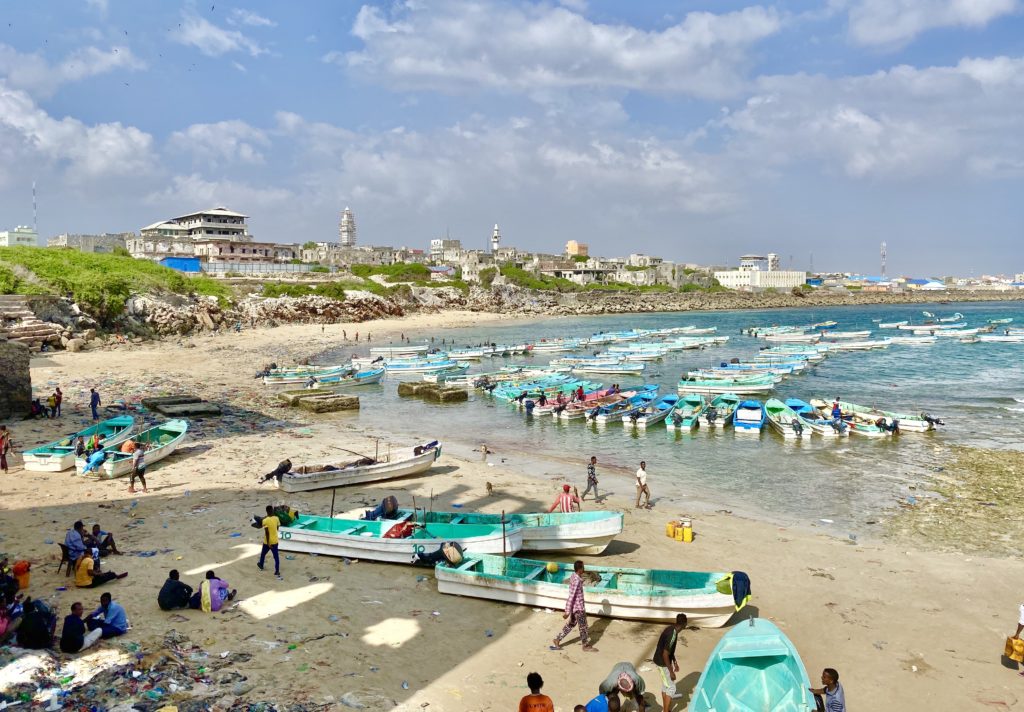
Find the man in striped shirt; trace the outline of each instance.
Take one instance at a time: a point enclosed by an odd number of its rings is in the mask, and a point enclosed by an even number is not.
[[[549,509],[549,512],[553,512],[557,509],[563,513],[570,513],[574,511],[573,505],[575,504],[581,510],[581,499],[571,492],[571,486],[564,483],[562,492]]]
[[[810,688],[812,694],[824,697],[824,708],[826,712],[846,712],[845,697],[843,688],[839,683],[839,674],[835,669],[829,668],[825,668],[821,676],[822,688]]]
[[[568,620],[560,633],[554,638],[552,648],[556,650],[562,649],[560,643],[575,627],[579,627],[583,651],[596,653],[596,649],[590,644],[585,607],[583,574],[585,569],[583,561],[577,560],[574,564],[574,572],[569,579],[569,590],[563,618]]]
[[[592,456],[587,467],[587,485],[581,499],[585,499],[587,495],[593,489],[595,495],[595,499],[600,499],[597,488],[598,482],[596,471],[597,460],[596,456]]]

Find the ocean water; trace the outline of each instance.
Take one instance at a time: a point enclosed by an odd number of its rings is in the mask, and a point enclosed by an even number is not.
[[[870,533],[878,520],[900,500],[923,495],[915,486],[947,458],[949,444],[1021,449],[1024,429],[1024,344],[965,344],[941,337],[933,346],[891,346],[885,350],[837,353],[778,384],[774,397],[832,398],[904,412],[926,411],[947,423],[937,431],[925,434],[905,433],[896,438],[805,438],[793,443],[766,429],[760,436],[734,435],[732,428],[701,429],[685,434],[668,432],[661,424],[639,433],[615,423],[602,427],[575,421],[563,424],[548,417],[527,417],[522,410],[475,392],[468,403],[439,405],[397,396],[395,378],[363,390],[359,425],[372,433],[438,438],[449,452],[479,458],[473,450],[485,442],[494,453],[490,460],[514,465],[540,477],[562,479],[585,487],[585,465],[591,454],[598,457],[602,485],[619,494],[633,494],[632,473],[646,459],[656,508],[669,516],[708,508],[723,509],[789,524],[815,524],[839,533]],[[877,321],[923,320],[922,309],[943,317],[960,311],[970,327],[983,325],[990,319],[1014,317],[1014,326],[1024,327],[1024,302],[876,306],[803,309],[667,313],[540,319],[536,321],[439,332],[433,338],[462,346],[484,343],[520,343],[558,337],[584,337],[599,331],[678,326],[718,327],[718,334],[731,337],[727,344],[694,351],[671,352],[663,361],[650,363],[643,378],[612,377],[624,387],[640,383],[659,383],[661,394],[676,392],[678,378],[688,370],[755,354],[765,341],[739,334],[743,326],[780,324],[799,325],[835,319],[838,330],[873,329],[873,337],[897,334],[896,330],[877,329]],[[492,371],[507,363],[545,364],[559,355],[486,359],[473,365],[470,372]],[[353,350],[348,347],[324,356],[324,363],[347,357]]]

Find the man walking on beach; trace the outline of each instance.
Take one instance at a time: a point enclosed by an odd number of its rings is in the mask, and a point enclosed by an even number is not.
[[[678,613],[674,624],[666,627],[662,632],[659,638],[653,660],[659,668],[662,681],[662,696],[663,712],[671,712],[672,700],[676,695],[676,676],[679,671],[679,666],[675,656],[676,646],[679,634],[684,630],[687,624],[687,616],[683,613]]]
[[[568,595],[563,618],[568,620],[562,630],[553,640],[552,650],[561,650],[561,642],[575,627],[579,627],[582,649],[586,652],[598,652],[590,643],[585,608],[583,574],[585,569],[583,561],[577,560],[574,564],[574,572],[570,578]]]
[[[595,500],[600,499],[597,487],[598,483],[596,472],[596,468],[597,460],[596,456],[592,456],[587,467],[587,486],[580,500],[584,500],[592,488],[594,490]]]
[[[13,445],[12,435],[10,430],[8,430],[6,425],[0,425],[0,469],[4,474],[8,474],[8,467],[7,456]]]
[[[93,420],[99,420],[98,408],[101,404],[100,394],[94,388],[90,388],[90,405]]]
[[[640,466],[636,473],[636,479],[637,495],[635,507],[640,509],[640,501],[641,495],[645,495],[645,508],[650,508],[650,492],[647,483],[646,461],[641,461]]]
[[[267,515],[261,522],[264,534],[264,540],[259,561],[257,565],[260,570],[264,570],[265,559],[268,551],[272,553],[275,564],[275,575],[278,580],[283,580],[280,571],[280,564],[278,546],[278,529],[280,525],[280,519],[274,514],[274,510],[271,505],[267,505],[266,509]]]

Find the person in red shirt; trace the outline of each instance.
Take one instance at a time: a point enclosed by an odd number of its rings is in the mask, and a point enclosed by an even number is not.
[[[575,504],[577,509],[581,509],[581,502],[580,498],[571,492],[571,486],[564,483],[562,492],[549,509],[549,512],[553,512],[557,509],[563,513],[570,513],[574,511],[573,505]]]
[[[541,676],[536,672],[530,672],[527,677],[527,685],[532,693],[521,698],[519,705],[519,712],[554,712],[554,708],[552,700],[547,696],[540,692],[544,684]]]

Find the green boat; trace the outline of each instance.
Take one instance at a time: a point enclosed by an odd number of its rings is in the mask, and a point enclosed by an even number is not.
[[[579,554],[600,554],[623,529],[623,514],[616,512],[595,510],[582,512],[560,513],[508,513],[504,515],[506,525],[522,527],[523,533],[522,551],[546,551]],[[472,512],[434,512],[400,509],[399,516],[407,516],[417,522],[424,523],[501,525],[502,515]]]
[[[185,440],[189,426],[188,421],[181,419],[173,419],[139,432],[131,439],[136,443],[141,443],[147,446],[144,457],[144,461],[147,468],[172,454]],[[88,458],[80,457],[75,460],[76,469],[79,474],[86,474],[87,468],[94,477],[105,478],[123,477],[131,472],[133,464],[133,453],[123,452],[116,444],[103,448],[106,457],[97,465],[93,455]]]
[[[698,427],[701,414],[707,409],[708,401],[704,395],[692,393],[681,397],[666,420],[666,428],[670,431],[678,430],[685,431]]]
[[[810,681],[801,658],[790,640],[772,623],[764,619],[751,618],[748,622],[740,623],[726,634],[715,647],[695,688],[688,709],[693,712],[808,712],[817,708],[810,690]]]
[[[72,434],[62,439],[24,452],[24,469],[30,471],[59,472],[75,466],[75,445],[77,438],[82,437],[88,442],[95,434],[99,436],[104,447],[118,445],[129,438],[135,426],[133,415],[122,415],[108,419]]]

